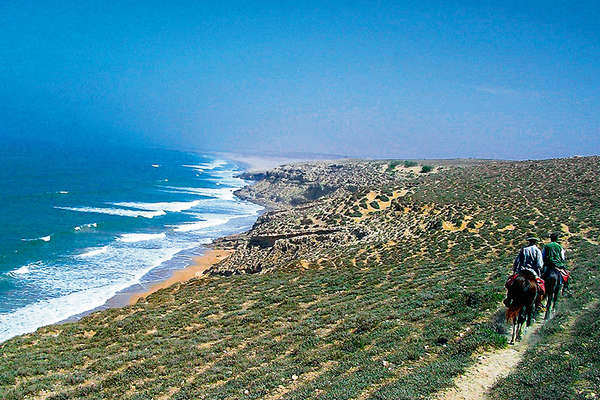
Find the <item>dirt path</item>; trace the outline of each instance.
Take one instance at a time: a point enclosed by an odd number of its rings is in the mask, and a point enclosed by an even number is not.
[[[488,391],[498,380],[508,375],[517,365],[537,332],[543,324],[542,322],[537,322],[526,330],[521,341],[514,345],[510,345],[504,349],[483,353],[477,357],[478,361],[455,380],[455,386],[445,391],[439,393],[434,398],[440,400],[485,399]]]

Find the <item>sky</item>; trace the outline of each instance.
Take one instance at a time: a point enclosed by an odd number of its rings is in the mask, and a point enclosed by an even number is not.
[[[397,158],[454,158],[458,157],[528,159],[600,154],[600,2],[426,1],[246,1],[63,1],[2,1],[0,9],[0,140],[16,140],[103,145],[109,143],[252,153],[321,153],[356,157]]]

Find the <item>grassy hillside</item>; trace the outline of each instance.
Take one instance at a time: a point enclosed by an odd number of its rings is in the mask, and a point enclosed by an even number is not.
[[[598,383],[595,342],[587,339],[597,315],[600,220],[599,159],[595,157],[528,162],[447,163],[429,173],[420,173],[421,167],[383,162],[355,162],[330,165],[305,164],[275,171],[244,192],[244,197],[266,199],[276,209],[262,217],[250,233],[218,242],[219,246],[235,248],[235,254],[212,271],[214,276],[159,291],[136,305],[92,314],[79,322],[39,329],[36,333],[15,338],[0,345],[0,398],[247,399],[403,399],[428,398],[451,384],[483,350],[506,346],[505,325],[498,321],[506,273],[527,232],[545,233],[561,229],[574,273],[573,297],[561,305],[570,307],[546,326],[541,342],[526,354],[527,362],[516,376],[499,383],[492,393],[493,398],[526,398],[527,381],[522,378],[529,368],[536,368],[532,379],[542,380],[556,370],[569,369],[561,383],[567,397],[588,395]],[[562,363],[545,363],[546,346]],[[536,389],[540,396],[551,399],[552,387]],[[276,188],[281,198],[264,198]]]

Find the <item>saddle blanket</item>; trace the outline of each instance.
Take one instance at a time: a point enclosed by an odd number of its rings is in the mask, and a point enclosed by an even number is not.
[[[544,296],[545,294],[545,284],[544,280],[540,278],[536,278],[536,280],[538,287],[539,294],[540,296]]]
[[[545,294],[545,284],[544,280],[538,277],[536,280],[540,296],[544,296]],[[508,289],[512,284],[518,275],[518,273],[517,273],[510,275],[505,284],[505,288]]]
[[[508,289],[512,284],[518,275],[519,274],[515,273],[508,277],[508,278],[505,284],[505,288]]]

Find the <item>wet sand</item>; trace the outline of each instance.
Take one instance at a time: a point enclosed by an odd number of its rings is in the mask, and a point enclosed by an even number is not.
[[[229,256],[234,251],[230,250],[222,250],[212,249],[207,251],[207,253],[199,257],[196,257],[193,264],[183,269],[175,271],[172,276],[165,280],[157,283],[146,291],[135,293],[129,299],[128,304],[133,305],[139,300],[161,289],[166,288],[180,282],[184,282],[191,279],[205,276],[202,274],[213,265]]]

